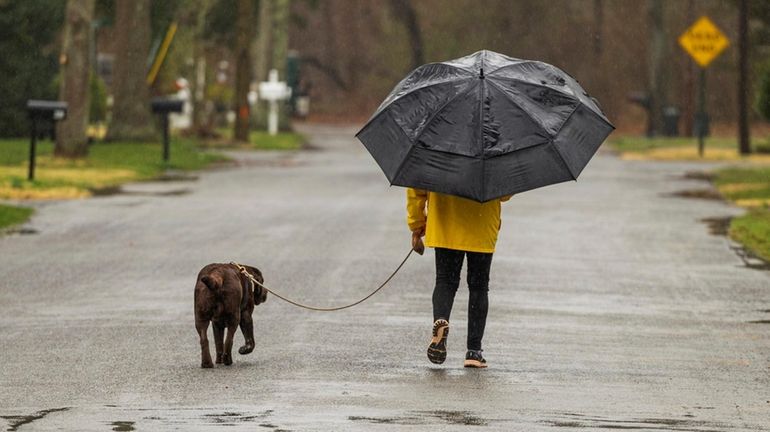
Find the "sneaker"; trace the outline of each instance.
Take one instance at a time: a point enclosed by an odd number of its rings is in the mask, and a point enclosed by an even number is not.
[[[441,364],[445,361],[447,353],[446,350],[446,342],[449,331],[449,324],[447,320],[443,319],[439,319],[434,322],[432,332],[432,338],[429,346],[427,352],[428,359],[435,364]]]
[[[464,363],[464,367],[475,368],[486,368],[487,364],[486,360],[482,357],[482,350],[467,350],[466,357]]]

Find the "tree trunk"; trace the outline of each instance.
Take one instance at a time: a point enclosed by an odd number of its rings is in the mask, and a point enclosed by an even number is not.
[[[593,23],[594,27],[593,32],[593,48],[595,60],[600,61],[602,56],[603,46],[604,11],[603,0],[594,0],[594,18]]]
[[[54,151],[56,156],[74,158],[85,156],[88,150],[88,143],[86,133],[89,117],[91,62],[91,24],[94,12],[95,0],[69,0],[66,7],[61,56],[61,74],[60,99],[68,103],[68,112],[67,119],[57,124],[56,142]]]
[[[409,36],[409,40],[412,57],[412,65],[414,69],[424,63],[424,51],[419,24],[414,6],[410,0],[391,0],[390,3],[391,10],[395,18],[405,26]]]
[[[192,121],[192,125],[193,131],[200,136],[208,136],[210,132],[206,130],[207,122],[204,121],[206,77],[206,44],[204,39],[205,33],[206,16],[210,7],[210,0],[202,0],[198,7],[195,17],[195,26],[193,46],[194,78],[191,81],[191,101],[193,114]]]
[[[253,26],[254,14],[252,0],[238,0],[237,8],[235,54],[236,62],[235,87],[235,105],[236,117],[233,136],[236,141],[249,142],[249,131],[250,109],[248,101],[248,94],[250,89],[252,66],[250,49],[254,37]]]
[[[146,81],[148,59],[150,47],[150,0],[115,0],[115,58],[113,86],[114,103],[107,137],[111,140],[128,140],[145,141],[153,139],[155,135],[149,103],[149,91]]]
[[[290,0],[273,0],[272,8],[273,20],[273,29],[272,40],[273,44],[272,67],[278,71],[280,81],[287,81],[286,71],[289,37],[289,26]],[[290,127],[288,119],[288,114],[285,100],[279,103],[279,127],[283,130],[288,130]]]
[[[260,0],[258,14],[257,35],[254,40],[252,51],[255,60],[254,65],[254,78],[256,82],[262,82],[267,80],[269,70],[271,61],[270,51],[272,35],[272,25],[271,0]],[[264,106],[264,102],[259,102],[253,108],[253,117],[258,127],[262,127],[266,122],[264,113],[267,111]]]
[[[650,100],[648,126],[648,135],[653,136],[663,133],[663,108],[667,103],[667,62],[669,62],[668,49],[668,41],[666,33],[664,17],[664,5],[662,0],[649,0],[650,43],[649,48],[649,94]]]
[[[748,0],[741,0],[739,14],[739,68],[738,91],[738,125],[739,151],[743,156],[751,153],[749,130],[748,105],[748,59],[749,55],[748,50]]]
[[[684,84],[684,92],[682,112],[681,118],[682,122],[683,135],[689,137],[694,136],[695,100],[695,94],[696,90],[695,81],[695,62],[689,58],[685,65]],[[688,0],[686,17],[687,25],[692,25],[695,21],[695,0]]]

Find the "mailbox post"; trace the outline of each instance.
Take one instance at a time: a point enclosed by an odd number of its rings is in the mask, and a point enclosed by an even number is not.
[[[169,139],[169,113],[182,113],[184,101],[180,99],[166,98],[154,98],[151,103],[152,112],[161,116],[161,124],[163,131],[163,161],[168,162],[170,158]]]
[[[27,100],[27,110],[30,118],[31,126],[30,156],[29,160],[28,177],[30,181],[34,180],[36,157],[36,148],[38,131],[37,126],[39,121],[49,121],[53,122],[65,120],[68,107],[66,102],[42,100]]]

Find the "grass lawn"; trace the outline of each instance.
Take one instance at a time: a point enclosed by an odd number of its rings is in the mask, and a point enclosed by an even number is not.
[[[281,132],[274,136],[270,136],[266,131],[252,131],[250,134],[250,141],[256,149],[271,150],[296,150],[302,148],[305,144],[305,137],[300,134],[292,132]]]
[[[724,197],[749,210],[745,215],[732,219],[729,231],[730,236],[764,259],[770,261],[770,166],[758,167],[737,167],[721,169],[715,173],[714,183]]]
[[[770,209],[765,208],[761,209],[752,209],[747,214],[733,219],[729,229],[729,233],[732,238],[741,243],[758,256],[769,262],[770,262]]]
[[[162,163],[162,145],[158,143],[96,143],[91,146],[88,157],[77,160],[70,160],[53,158],[53,144],[49,141],[38,142],[38,148],[35,181],[27,181],[27,170],[29,143],[27,139],[0,140],[0,199],[57,199],[74,198],[90,196],[93,190],[117,185],[125,182],[148,179],[158,176],[168,169],[183,170],[193,170],[200,169],[213,162],[224,160],[223,156],[199,151],[195,140],[173,137],[170,151],[171,159],[168,164]]]
[[[294,132],[280,132],[274,136],[269,135],[266,131],[250,131],[248,144],[234,143],[232,140],[233,133],[232,129],[227,129],[221,128],[216,131],[225,139],[206,143],[213,147],[232,147],[248,149],[265,150],[298,150],[303,148],[306,142],[306,138],[301,134]]]
[[[641,136],[620,136],[609,139],[609,144],[615,149],[620,152],[623,159],[636,160],[745,160],[770,163],[770,154],[760,154],[756,153],[747,157],[739,155],[736,138],[730,137],[707,137],[704,142],[704,154],[702,158],[698,153],[698,147],[697,138],[682,137],[672,138],[648,138]],[[754,139],[754,145],[759,144],[762,140]]]
[[[33,214],[33,209],[25,207],[19,207],[0,204],[0,230],[4,228],[19,224],[24,222]]]

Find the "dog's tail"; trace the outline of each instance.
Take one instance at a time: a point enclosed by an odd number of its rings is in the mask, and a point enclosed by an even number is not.
[[[220,275],[212,274],[201,277],[201,282],[208,288],[212,291],[215,292],[219,291],[222,287],[223,281]]]

